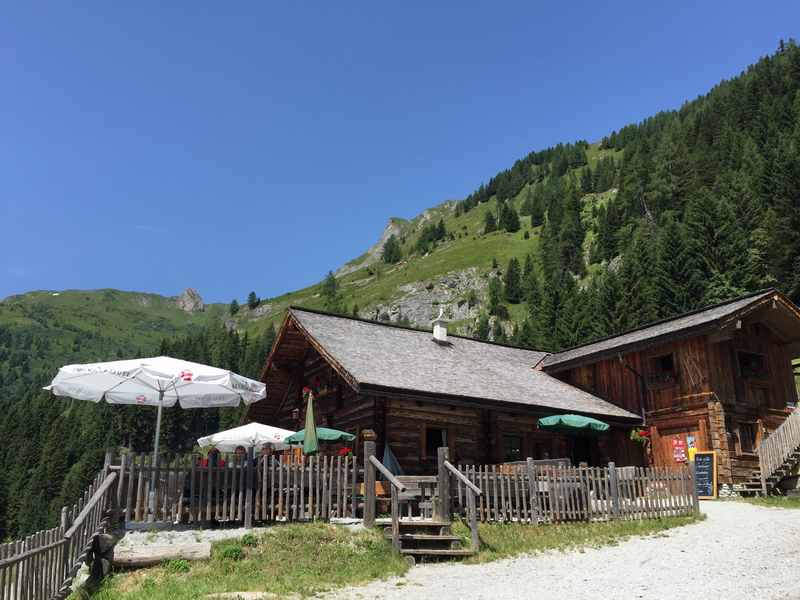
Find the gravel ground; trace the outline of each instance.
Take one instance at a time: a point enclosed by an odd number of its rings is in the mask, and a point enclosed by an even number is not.
[[[544,600],[615,598],[655,599],[715,596],[726,600],[775,599],[800,599],[800,510],[758,507],[741,502],[702,502],[701,508],[708,518],[703,522],[667,531],[655,536],[631,539],[619,545],[564,553],[552,552],[477,565],[435,564],[416,566],[405,577],[370,583],[362,587],[344,589],[324,596],[326,600],[351,599],[452,600],[465,598],[495,600],[529,598]]]

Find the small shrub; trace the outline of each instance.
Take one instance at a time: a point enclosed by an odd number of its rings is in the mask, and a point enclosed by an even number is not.
[[[258,539],[255,535],[251,533],[247,533],[241,538],[240,542],[242,546],[253,547],[258,546]]]
[[[182,559],[173,559],[164,562],[164,567],[168,572],[175,573],[187,573],[190,569],[190,565],[188,560]]]
[[[244,550],[240,544],[229,544],[221,548],[219,552],[219,556],[222,560],[227,561],[236,561],[240,560],[244,558]]]

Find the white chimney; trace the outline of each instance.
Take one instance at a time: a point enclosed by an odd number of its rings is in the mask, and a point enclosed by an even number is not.
[[[439,316],[433,321],[433,340],[439,344],[444,345],[448,343],[447,338],[447,321],[443,317],[443,308],[440,308]]]

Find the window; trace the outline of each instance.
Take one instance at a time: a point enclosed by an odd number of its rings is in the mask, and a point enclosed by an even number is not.
[[[503,442],[504,462],[513,462],[522,460],[522,440],[521,436],[515,435],[503,435]]]
[[[672,353],[650,358],[648,378],[649,383],[657,385],[671,384],[677,382],[677,371],[674,356]]]
[[[446,428],[427,427],[425,433],[425,453],[427,458],[437,458],[437,451],[439,447],[448,447],[447,432]]]
[[[740,453],[754,453],[756,449],[758,427],[758,423],[749,422],[751,423],[739,423],[739,431]]]
[[[769,375],[767,365],[766,357],[761,354],[740,351],[738,354],[738,360],[739,370],[741,377],[746,378],[766,379]]]

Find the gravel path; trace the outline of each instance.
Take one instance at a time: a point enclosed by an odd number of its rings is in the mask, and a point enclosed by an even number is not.
[[[405,577],[371,583],[362,587],[344,589],[324,596],[325,600],[344,599],[487,599],[495,600],[529,598],[548,600],[613,598],[654,599],[712,596],[733,600],[800,598],[800,510],[758,507],[740,502],[702,502],[701,507],[708,517],[704,522],[667,531],[652,537],[636,538],[614,546],[565,553],[551,552],[478,565],[434,564],[415,567]]]

